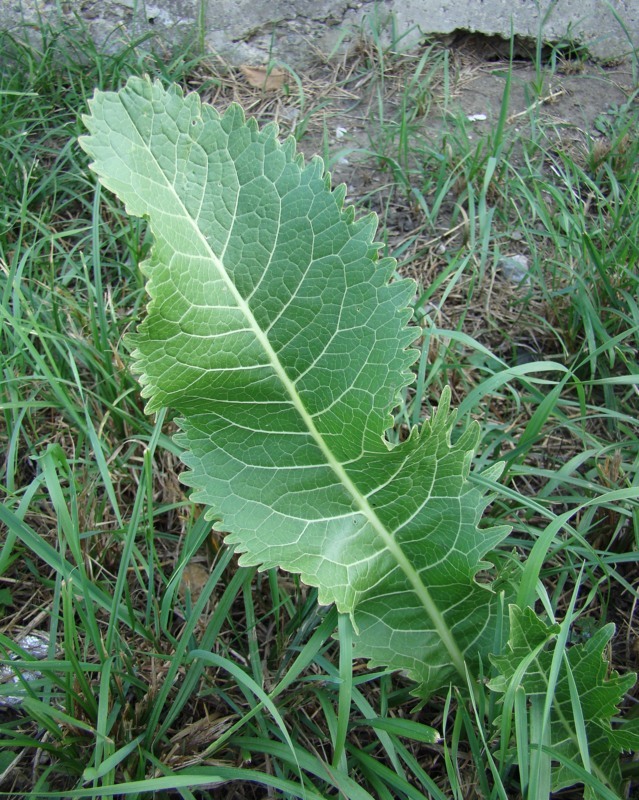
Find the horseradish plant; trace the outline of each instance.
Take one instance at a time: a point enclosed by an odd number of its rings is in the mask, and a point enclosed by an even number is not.
[[[179,412],[179,441],[188,470],[184,480],[241,557],[241,564],[285,568],[318,589],[319,600],[350,616],[355,633],[354,655],[408,673],[423,696],[451,683],[476,686],[481,665],[486,671],[497,633],[507,627],[500,596],[475,576],[492,565],[482,560],[507,534],[505,527],[478,527],[488,499],[467,477],[479,430],[474,425],[452,443],[448,392],[443,393],[434,416],[394,447],[384,438],[402,389],[409,384],[416,351],[410,347],[420,330],[408,326],[412,281],[392,280],[394,260],[379,257],[374,214],[356,221],[352,208],[344,207],[345,187],[332,189],[321,158],[305,163],[292,138],[279,142],[275,124],[260,128],[234,104],[222,115],[195,95],[133,77],[119,93],[96,91],[82,143],[102,184],[122,199],[128,213],[147,219],[155,244],[144,267],[150,299],[146,315],[133,338],[133,360],[151,413],[167,405]],[[510,678],[529,654],[522,652],[521,629],[529,617],[518,615],[515,641],[494,665],[503,675],[495,690],[506,691]],[[501,469],[494,465],[485,475],[496,480]],[[562,706],[562,718],[570,728],[571,712]],[[542,650],[538,637],[530,646]]]

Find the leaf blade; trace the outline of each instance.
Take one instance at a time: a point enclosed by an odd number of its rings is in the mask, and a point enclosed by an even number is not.
[[[169,404],[182,414],[180,438],[194,500],[206,503],[246,565],[280,566],[318,587],[320,600],[352,615],[357,630],[356,651],[376,662],[407,669],[427,692],[456,672],[466,678],[466,663],[489,649],[497,605],[489,588],[474,582],[484,554],[506,534],[504,529],[479,530],[478,521],[488,501],[466,481],[478,431],[471,429],[452,445],[448,394],[442,397],[435,417],[393,449],[383,437],[418,352],[409,347],[419,331],[407,327],[412,281],[390,281],[395,262],[378,258],[373,214],[356,221],[340,187],[332,192],[320,158],[304,165],[291,140],[279,144],[274,125],[259,129],[236,105],[222,115],[193,95],[135,78],[118,93],[96,93],[86,122],[90,135],[81,139],[103,184],[121,197],[130,213],[147,217],[156,243],[144,267],[150,299],[147,315],[134,338],[134,357],[150,412]]]

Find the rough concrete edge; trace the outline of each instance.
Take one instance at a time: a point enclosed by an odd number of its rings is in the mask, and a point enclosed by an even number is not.
[[[0,0],[0,30],[23,38],[31,45],[37,47],[43,43],[43,35],[48,29],[56,34],[73,33],[82,35],[93,41],[98,49],[106,53],[115,53],[136,43],[142,44],[149,43],[147,50],[160,53],[174,52],[192,47],[194,42],[203,43],[202,24],[204,19],[202,9],[207,0],[192,0],[195,13],[169,17],[159,5],[135,0],[123,0],[115,5],[121,10],[113,9],[110,15],[105,4],[100,4],[101,13],[90,19],[83,19],[72,2],[62,3],[43,0],[34,0],[32,8],[25,8],[25,3],[21,0],[17,4],[11,0]]]
[[[466,6],[466,24],[460,25],[459,19],[465,20],[463,8],[461,17],[446,17],[448,24],[438,20],[437,30],[425,30],[413,20],[419,0],[407,0],[400,6],[393,0],[318,0],[311,16],[295,11],[295,0],[289,3],[291,17],[274,21],[269,19],[234,34],[230,31],[228,18],[217,29],[211,20],[217,5],[206,0],[165,0],[163,5],[142,0],[115,0],[115,7],[100,3],[96,21],[80,21],[71,2],[65,4],[51,0],[33,0],[33,8],[25,10],[25,0],[18,0],[21,21],[13,24],[36,31],[39,18],[50,24],[56,21],[67,27],[70,23],[88,31],[98,46],[113,51],[119,47],[128,46],[137,39],[146,40],[158,51],[175,50],[188,46],[218,54],[231,64],[263,64],[275,60],[295,68],[305,68],[320,55],[338,54],[343,56],[363,34],[371,19],[377,18],[378,32],[389,46],[394,38],[389,31],[394,25],[398,28],[402,51],[418,48],[423,41],[465,31],[509,40],[495,23],[483,25],[480,31]],[[606,3],[609,20],[614,17],[627,38],[627,48],[602,52],[582,31],[575,39],[594,60],[608,61],[630,56],[637,50],[627,30],[611,3]],[[572,21],[549,28],[544,40],[552,45],[568,38]],[[10,11],[15,15],[16,3],[12,0],[0,0],[0,26],[7,21]],[[523,39],[537,35],[532,29],[516,34]],[[546,12],[542,24],[553,18],[550,12]],[[609,35],[609,29],[602,29],[604,37]],[[166,10],[167,4],[175,13]]]

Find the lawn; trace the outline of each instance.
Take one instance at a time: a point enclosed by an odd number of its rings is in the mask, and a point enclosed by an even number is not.
[[[116,53],[100,53],[77,31],[43,29],[31,44],[17,34],[0,34],[0,453],[0,797],[44,797],[437,799],[624,798],[636,791],[639,732],[635,678],[639,655],[637,592],[639,539],[639,64],[634,53],[623,64],[597,65],[569,46],[477,53],[477,41],[427,43],[415,54],[369,23],[348,57],[326,58],[303,74],[277,63],[263,73],[229,66],[210,55],[157,52],[141,40]],[[451,446],[463,447],[470,426],[477,430],[467,491],[490,497],[477,536],[501,529],[501,540],[482,557],[477,583],[491,586],[494,617],[488,650],[463,654],[461,667],[433,692],[415,684],[415,670],[369,664],[349,616],[318,602],[318,590],[292,570],[239,566],[237,556],[179,478],[184,471],[173,406],[146,414],[128,338],[147,313],[143,263],[154,251],[148,226],[99,182],[79,141],[93,90],[118,91],[132,75],[180,86],[223,111],[235,100],[262,125],[274,121],[308,158],[319,153],[358,217],[376,212],[381,255],[396,258],[391,285],[411,277],[409,324],[416,349],[411,385],[404,386],[386,438],[400,449],[417,425],[425,431],[452,397]]]

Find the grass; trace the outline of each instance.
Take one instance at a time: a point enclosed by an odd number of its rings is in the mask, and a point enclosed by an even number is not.
[[[418,54],[402,53],[373,27],[347,62],[325,64],[309,77],[292,74],[279,94],[249,88],[231,67],[180,52],[168,60],[152,55],[143,40],[112,56],[97,52],[78,33],[44,30],[38,47],[3,33],[0,45],[0,327],[2,485],[0,567],[2,683],[0,687],[0,793],[12,797],[169,797],[528,798],[549,797],[548,715],[558,692],[562,653],[569,643],[587,642],[609,620],[618,626],[609,650],[612,666],[623,673],[636,667],[636,591],[639,520],[638,354],[639,126],[635,86],[629,85],[624,103],[602,110],[591,131],[569,130],[544,116],[544,78],[558,79],[558,62],[533,64],[529,80],[507,62],[497,63],[500,97],[494,122],[478,133],[458,106],[459,95],[477,67],[437,43]],[[520,605],[535,603],[559,629],[546,694],[529,698],[513,676],[502,697],[488,690],[474,703],[457,690],[420,704],[403,677],[369,669],[349,657],[349,623],[316,603],[316,594],[292,576],[240,568],[179,484],[180,463],[170,416],[146,417],[121,339],[140,316],[145,297],[139,267],[150,246],[143,228],[96,186],[76,142],[81,114],[94,87],[115,88],[129,75],[145,73],[196,88],[219,105],[236,96],[263,121],[277,119],[308,148],[347,165],[359,206],[381,212],[381,237],[400,261],[398,270],[419,280],[413,319],[423,328],[415,381],[397,412],[396,437],[423,418],[445,385],[453,389],[461,425],[476,418],[482,427],[476,467],[506,462],[488,518],[514,527],[505,547],[491,556],[500,586],[515,586]],[[582,760],[554,754],[582,785],[561,796],[617,797],[588,766],[588,736],[584,721],[576,730]],[[527,255],[528,279],[518,287],[501,278],[500,259],[515,252]],[[363,136],[332,142],[334,123],[360,127]],[[636,698],[629,693],[622,712],[636,719]],[[36,660],[29,635],[37,635],[45,654]],[[524,113],[510,109],[523,83]],[[637,779],[629,759],[621,765],[625,778]],[[496,631],[496,653],[504,647],[504,632]]]

